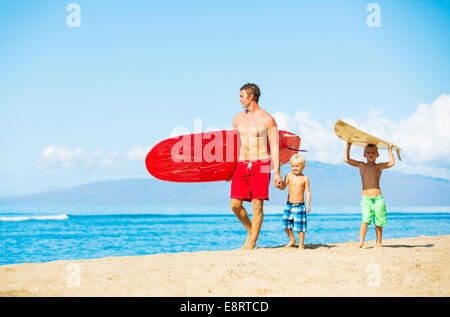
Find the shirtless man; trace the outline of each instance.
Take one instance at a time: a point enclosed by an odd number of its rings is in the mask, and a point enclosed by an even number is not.
[[[263,220],[263,201],[269,199],[268,194],[268,187],[270,182],[271,172],[271,161],[274,169],[274,183],[275,187],[280,187],[283,182],[280,172],[279,156],[278,133],[277,125],[273,117],[268,113],[260,108],[258,104],[260,93],[258,86],[254,84],[245,84],[240,91],[240,102],[245,110],[235,115],[233,122],[233,128],[238,131],[240,139],[240,146],[238,162],[232,178],[231,189],[231,200],[230,204],[231,208],[248,232],[248,236],[246,241],[242,247],[244,249],[251,249],[255,248],[257,240]],[[248,216],[247,212],[243,205],[243,200],[248,201],[252,201],[253,213],[251,222]],[[269,155],[267,145],[267,140],[269,140],[271,155]]]
[[[367,160],[367,163],[350,159],[350,153],[351,143],[347,143],[347,147],[344,160],[348,164],[359,168],[362,182],[362,196],[361,200],[362,216],[362,223],[360,229],[359,242],[358,247],[362,248],[368,225],[370,225],[373,218],[375,224],[377,240],[376,245],[378,247],[382,247],[382,233],[383,227],[386,223],[386,209],[384,200],[381,194],[380,186],[379,184],[382,170],[394,166],[395,162],[392,151],[393,143],[389,144],[389,162],[383,163],[375,163],[376,159],[379,155],[377,146],[372,144],[367,145],[364,149],[364,156]]]

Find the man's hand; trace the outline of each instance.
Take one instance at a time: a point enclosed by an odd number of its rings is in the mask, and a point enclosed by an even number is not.
[[[310,211],[310,206],[307,206],[306,209],[306,213],[309,213]]]
[[[389,143],[388,148],[389,151],[392,151],[394,144],[393,143]]]
[[[280,172],[275,172],[274,179],[274,186],[278,188],[281,188],[283,183],[283,180],[280,174]]]

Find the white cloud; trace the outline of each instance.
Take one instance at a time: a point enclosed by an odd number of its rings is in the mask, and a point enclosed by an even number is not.
[[[279,130],[283,130],[288,131],[292,129],[290,117],[286,114],[282,112],[276,112],[273,116],[277,124]]]
[[[145,160],[146,157],[151,148],[150,146],[134,146],[126,153],[126,157],[130,160],[138,160],[136,161],[143,160],[141,161]]]
[[[307,111],[299,111],[294,116],[290,116],[282,112],[278,112],[273,115],[279,129],[295,132],[301,137],[301,143],[300,148],[309,151],[304,154],[307,160],[317,161],[327,163],[337,164],[341,162],[344,154],[342,144],[337,139],[333,131],[333,127],[331,126],[324,125],[318,121]]]
[[[383,112],[371,107],[365,119],[359,120],[352,118],[340,118],[343,120],[386,141],[390,141],[402,148],[401,156],[404,161],[396,166],[400,171],[450,179],[450,95],[442,95],[431,104],[419,104],[416,110],[411,114],[403,118],[398,123],[383,117]],[[327,163],[343,163],[345,144],[335,135],[333,127],[335,123],[323,123],[315,118],[307,111],[301,111],[292,116],[278,111],[274,116],[279,126],[298,134],[302,139],[301,147],[308,150],[306,154],[309,159]],[[352,149],[352,156],[358,159],[363,151],[359,149]],[[380,151],[380,161],[388,160],[387,151]]]
[[[98,162],[98,165],[105,168],[112,169],[117,169],[121,167],[121,156],[120,152],[110,152],[112,153],[103,154],[101,158]]]
[[[94,168],[117,169],[133,168],[137,161],[143,162],[147,154],[150,150],[151,146],[134,146],[129,150],[123,153],[117,151],[111,152],[105,152],[100,150],[96,150],[91,153],[79,148],[72,148],[64,146],[51,145],[44,148],[37,160],[38,167],[43,168],[53,168],[57,167],[68,168]]]
[[[382,112],[372,107],[364,119],[346,118],[341,119],[361,129],[377,136],[387,141],[391,141],[402,148],[402,155],[403,161],[393,168],[404,172],[450,179],[450,95],[442,95],[431,104],[419,104],[415,111],[396,122],[384,117]],[[300,111],[292,115],[281,112],[274,113],[274,117],[280,129],[294,132],[301,137],[301,148],[309,151],[303,155],[309,160],[335,164],[344,164],[343,160],[345,148],[345,143],[334,134],[334,122],[325,122],[313,117],[309,111]],[[44,148],[38,160],[38,166],[43,167],[61,167],[65,168],[88,167],[101,167],[107,169],[121,169],[136,170],[137,163],[141,169],[142,164],[151,147],[147,146],[134,146],[125,152],[113,152],[105,153],[99,150],[88,152],[79,148],[52,145]],[[363,160],[361,148],[354,147],[351,154],[353,158]],[[379,162],[388,160],[387,151],[383,150],[380,154]],[[185,128],[173,131],[174,135],[181,132],[192,133]]]
[[[302,111],[296,113],[293,119],[300,133],[301,140],[301,148],[308,150],[307,155],[309,159],[321,162],[336,164],[341,162],[343,158],[343,146],[341,142],[336,142],[337,140],[331,123],[327,125],[320,123],[312,117],[310,113],[306,111]]]
[[[450,164],[450,95],[442,95],[431,104],[419,104],[416,110],[408,116],[402,119],[397,123],[382,117],[382,112],[372,108],[369,112],[367,118],[360,123],[356,121],[348,122],[358,127],[387,141],[391,141],[395,144],[402,148],[403,155],[409,163],[422,164],[430,163],[437,164]]]
[[[420,104],[414,113],[410,116],[401,120],[398,131],[393,131],[393,138],[398,140],[403,146],[410,160],[414,162],[424,163],[429,161],[439,163],[450,164],[450,95],[443,95],[430,105],[424,104]]]
[[[72,167],[78,166],[82,164],[87,160],[93,155],[89,155],[81,149],[77,148],[70,149],[70,148],[52,145],[44,148],[38,160],[38,163],[40,167],[58,166],[67,168]]]
[[[91,167],[96,167],[115,168],[119,167],[118,159],[121,154],[117,152],[105,153],[99,150],[89,153],[79,148],[70,148],[63,146],[50,145],[52,146],[46,146],[43,150],[37,161],[39,167],[43,168],[60,167],[67,168],[84,167],[82,168]]]

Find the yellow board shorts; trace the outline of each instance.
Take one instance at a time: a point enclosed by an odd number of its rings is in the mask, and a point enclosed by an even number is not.
[[[383,226],[387,223],[386,216],[386,209],[385,202],[382,196],[381,195],[374,197],[361,196],[361,200],[362,218],[362,222],[365,223],[371,224],[373,219],[376,226]]]

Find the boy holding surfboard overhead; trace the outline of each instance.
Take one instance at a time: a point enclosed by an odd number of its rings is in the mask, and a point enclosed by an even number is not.
[[[259,86],[249,83],[241,87],[240,92],[240,101],[244,110],[235,115],[233,122],[233,128],[238,131],[240,145],[237,164],[231,180],[231,198],[230,207],[247,230],[248,234],[247,240],[242,247],[244,249],[251,249],[255,248],[257,240],[263,220],[263,201],[269,199],[269,186],[271,174],[271,161],[275,170],[274,177],[274,183],[275,187],[280,187],[283,181],[280,174],[279,146],[278,141],[278,130],[277,125],[273,117],[268,113],[259,107],[258,102],[260,95]],[[251,222],[248,216],[247,212],[243,205],[243,200],[248,201],[252,201],[253,213]],[[268,142],[271,150],[269,155]]]
[[[344,161],[350,165],[359,168],[362,182],[362,195],[361,199],[362,221],[360,228],[359,242],[358,247],[362,248],[367,230],[373,219],[375,225],[377,241],[376,242],[376,247],[382,247],[382,235],[383,227],[386,223],[386,209],[385,202],[381,193],[379,182],[383,169],[391,168],[395,163],[394,157],[392,152],[393,146],[391,142],[388,147],[389,155],[389,162],[381,163],[375,163],[376,159],[379,155],[377,146],[373,144],[369,144],[364,147],[364,156],[367,161],[366,163],[350,159],[350,149],[352,144],[348,141]]]

